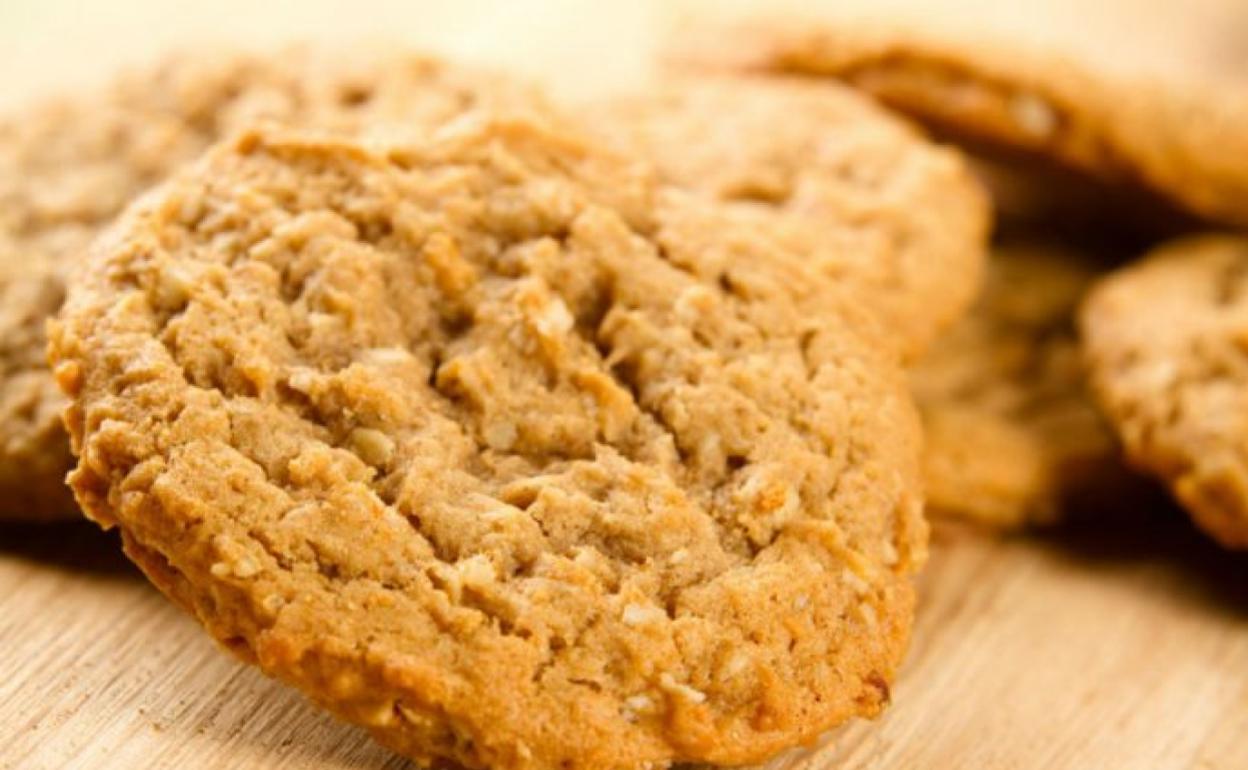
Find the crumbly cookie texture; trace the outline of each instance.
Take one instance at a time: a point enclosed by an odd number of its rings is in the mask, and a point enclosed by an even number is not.
[[[977,306],[910,373],[925,428],[924,468],[929,507],[932,513],[965,518],[1003,529],[1051,522],[1082,499],[1096,498],[1096,488],[1110,489],[1124,478],[1115,441],[1087,395],[1073,319],[1078,302],[1098,273],[1091,261],[1060,247],[1026,239],[999,245],[989,264],[987,286]]]
[[[1248,549],[1248,328],[1248,238],[1212,235],[1175,241],[1159,247],[1145,259],[1111,274],[1099,283],[1083,305],[1080,322],[1085,355],[1097,399],[1122,440],[1132,462],[1162,479],[1201,527],[1227,548]]]
[[[59,416],[63,401],[45,364],[44,324],[62,302],[66,274],[74,271],[92,238],[135,196],[223,136],[256,120],[269,119],[355,130],[399,130],[453,114],[481,101],[515,105],[540,103],[525,88],[419,56],[393,51],[334,54],[305,47],[268,55],[202,52],[173,57],[151,68],[124,74],[97,92],[73,94],[33,105],[0,118],[0,518],[48,519],[79,515],[63,480],[73,462]]]
[[[784,78],[706,76],[673,79],[643,94],[615,99],[591,111],[595,124],[654,160],[667,182],[706,193],[810,254],[815,266],[875,309],[904,357],[915,358],[943,330],[966,311],[981,283],[989,218],[986,197],[958,154],[928,143],[911,128],[848,88]]]
[[[1050,157],[1103,180],[1141,184],[1200,217],[1240,225],[1248,222],[1248,127],[1248,11],[1242,3],[1208,0],[1179,4],[1148,0],[1108,0],[1092,4],[1070,0],[1025,0],[989,8],[969,0],[936,3],[929,0],[876,3],[850,2],[831,5],[819,17],[762,19],[684,36],[677,58],[764,71],[841,79],[930,124],[994,146]]]
[[[489,768],[639,768],[686,761],[739,763],[761,760],[855,715],[873,715],[885,705],[912,619],[911,574],[926,552],[918,469],[919,422],[891,355],[861,341],[800,256],[779,247],[733,262],[682,235],[690,217],[704,237],[717,209],[683,192],[657,188],[645,168],[573,134],[489,116],[463,116],[417,144],[384,146],[267,128],[222,145],[131,209],[96,247],[50,336],[56,376],[72,400],[66,418],[80,462],[70,481],[88,516],[121,529],[131,557],[226,646],[411,758]]]

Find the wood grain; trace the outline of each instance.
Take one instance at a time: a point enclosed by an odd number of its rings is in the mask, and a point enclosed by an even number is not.
[[[878,722],[856,723],[771,765],[792,770],[938,768],[1110,768],[1230,770],[1248,769],[1248,559],[1220,552],[1194,532],[1181,515],[1163,509],[1113,521],[1093,519],[1042,537],[998,539],[967,529],[941,525],[921,587],[922,599],[912,652],[890,710]],[[194,623],[156,593],[121,556],[114,537],[79,524],[47,529],[0,526],[0,768],[274,768],[403,768],[409,765],[214,647]],[[115,0],[106,5],[64,0],[0,0],[0,101],[12,104],[53,86],[90,80],[114,66],[208,38],[254,43],[280,39],[355,37],[379,32],[557,81],[560,90],[577,96],[640,82],[647,74],[655,40],[676,18],[712,1],[603,3],[551,0],[411,2],[407,0],[219,0],[210,4]]]

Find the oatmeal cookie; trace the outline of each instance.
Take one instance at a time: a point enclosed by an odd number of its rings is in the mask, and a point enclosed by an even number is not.
[[[423,141],[389,145],[272,127],[224,143],[130,209],[96,245],[50,336],[57,380],[71,398],[67,421],[80,462],[70,481],[88,516],[121,530],[129,552],[155,582],[233,651],[415,760],[497,768],[641,768],[680,762],[744,763],[761,760],[854,716],[876,714],[886,702],[912,619],[911,574],[924,557],[916,414],[892,355],[864,342],[828,297],[804,256],[779,247],[731,262],[683,235],[714,232],[715,206],[652,181],[649,168],[563,129],[482,115],[447,123]],[[727,211],[718,214],[726,232],[738,226]]]
[[[1200,526],[1227,548],[1248,549],[1248,347],[1248,237],[1210,235],[1174,241],[1157,248],[1149,256],[1104,278],[1089,296],[1081,312],[1081,333],[1095,394],[1134,463],[1163,480]]]
[[[667,182],[708,194],[808,253],[819,269],[878,312],[883,326],[905,358],[914,358],[968,308],[979,287],[985,258],[989,213],[985,196],[960,155],[927,142],[917,132],[849,88],[779,78],[706,76],[673,79],[640,95],[615,98],[593,111],[595,124],[652,159]]]
[[[932,126],[988,146],[1048,158],[1106,182],[1141,186],[1206,219],[1248,226],[1248,101],[1248,6],[1232,0],[1195,0],[1181,4],[1156,0],[1026,0],[989,6],[970,0],[887,0],[830,4],[819,15],[791,15],[710,29],[682,37],[675,56],[686,61],[846,81]]]
[[[999,244],[989,264],[987,285],[978,305],[911,370],[912,383],[925,426],[925,474],[929,506],[933,513],[961,517],[1003,529],[1051,522],[1081,503],[1112,496],[1106,491],[1126,487],[1116,442],[1090,400],[1080,362],[1074,316],[1080,298],[1100,273],[1093,259],[1074,250],[1024,235]]]

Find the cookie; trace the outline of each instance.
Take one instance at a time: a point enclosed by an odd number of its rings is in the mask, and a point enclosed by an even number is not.
[[[912,359],[968,307],[979,287],[985,255],[988,214],[986,199],[959,155],[929,143],[909,127],[850,89],[779,78],[705,77],[670,80],[641,95],[615,98],[592,113],[598,127],[654,160],[665,181],[710,195],[809,254],[820,270],[875,309],[903,355]]]
[[[125,73],[97,92],[73,94],[30,106],[0,119],[0,383],[0,518],[50,519],[78,515],[63,480],[71,465],[67,439],[58,419],[63,401],[46,367],[43,325],[61,303],[65,273],[72,272],[93,236],[137,194],[229,132],[258,119],[271,119],[337,127],[384,126],[393,121],[415,125],[483,100],[518,106],[530,100],[526,89],[483,74],[444,65],[432,59],[394,51],[332,55],[315,49],[299,48],[266,55],[200,52],[171,58],[147,70]]]
[[[131,209],[97,245],[52,330],[50,348],[58,381],[72,399],[66,418],[80,462],[70,482],[89,517],[120,529],[132,558],[229,648],[411,758],[493,768],[641,768],[688,761],[755,762],[885,704],[912,617],[910,575],[924,557],[916,414],[891,355],[863,342],[830,302],[803,256],[778,247],[749,261],[723,262],[680,237],[687,216],[712,226],[715,208],[686,192],[656,186],[647,168],[566,130],[484,115],[442,126],[423,143],[385,145],[268,128],[225,143]]]
[[[911,1],[837,4],[818,17],[792,17],[704,31],[676,55],[685,59],[781,73],[842,79],[930,125],[987,146],[1050,159],[1104,181],[1142,186],[1202,218],[1244,226],[1248,219],[1248,121],[1248,6],[1227,0],[1201,0],[1179,4],[1148,0],[1107,0],[1093,4],[1063,0],[1029,0],[987,8],[982,3]]]
[[[43,324],[59,307],[65,292],[60,276],[43,265],[24,263],[24,250],[0,233],[0,332],[0,359],[4,381],[0,389],[0,495],[0,518],[20,517],[30,519],[53,518],[76,511],[72,495],[63,480],[73,462],[68,441],[61,424],[62,397],[55,388],[45,362]]]
[[[1087,500],[1109,497],[1125,477],[1114,438],[1087,396],[1074,321],[1076,305],[1099,273],[1093,260],[1072,249],[1024,236],[1000,244],[989,263],[986,288],[976,307],[911,370],[913,389],[923,417],[926,440],[924,463],[929,509],[935,514],[960,517],[1003,529],[1052,522]]]
[[[1227,548],[1248,549],[1248,352],[1248,238],[1211,235],[1174,241],[1159,247],[1145,259],[1111,274],[1096,285],[1082,308],[1080,320],[1084,349],[1096,397],[1124,444],[1128,456],[1135,464],[1163,480],[1200,526]]]

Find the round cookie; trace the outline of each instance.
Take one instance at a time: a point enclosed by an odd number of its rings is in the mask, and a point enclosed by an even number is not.
[[[884,327],[907,359],[919,355],[941,331],[964,313],[979,288],[985,256],[988,215],[987,201],[959,155],[926,142],[912,129],[850,89],[780,78],[710,77],[672,79],[641,95],[614,99],[594,110],[594,121],[603,131],[628,143],[653,160],[667,182],[708,194],[808,253],[819,268],[878,312]]]
[[[1212,235],[1175,241],[1157,248],[1149,256],[1102,279],[1088,297],[1081,312],[1080,325],[1086,359],[1097,400],[1118,433],[1132,462],[1163,480],[1200,526],[1227,548],[1248,549],[1248,351],[1248,238]]]
[[[443,126],[424,143],[389,146],[267,128],[225,143],[130,209],[95,248],[50,336],[57,380],[72,398],[66,418],[80,462],[70,482],[89,517],[120,528],[129,552],[153,579],[232,650],[415,760],[495,768],[642,768],[688,761],[742,763],[760,760],[853,716],[874,714],[885,704],[913,614],[910,575],[924,557],[916,415],[890,353],[861,341],[801,257],[778,247],[749,261],[719,262],[680,236],[683,218],[714,224],[706,202],[652,185],[647,169],[579,137],[529,123],[478,116]]]
[[[925,427],[924,472],[930,511],[1003,528],[1050,522],[1085,500],[1109,498],[1125,476],[1119,463],[1116,443],[1086,394],[1074,323],[1075,307],[1098,273],[1094,261],[1070,249],[1024,238],[1000,244],[989,263],[987,286],[976,307],[911,370],[912,385]]]
[[[0,119],[0,377],[0,518],[49,519],[79,515],[63,482],[72,462],[59,416],[63,401],[46,367],[43,325],[61,303],[65,273],[73,271],[90,240],[137,194],[226,134],[257,119],[272,119],[346,129],[416,126],[483,101],[516,106],[540,102],[523,87],[424,57],[392,51],[333,54],[310,48],[294,48],[269,55],[201,52],[170,58],[148,69],[123,74],[97,92],[73,94],[36,104]]]
[[[972,0],[893,0],[884,2],[835,4],[816,17],[787,16],[703,31],[683,38],[678,56],[706,63],[845,80],[928,124],[992,147],[1046,157],[1107,182],[1138,184],[1203,218],[1248,226],[1248,128],[1248,6],[1232,0],[1197,0],[1180,4],[1158,0],[1104,0],[1095,4],[1073,0],[1025,0],[988,7]]]

